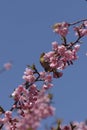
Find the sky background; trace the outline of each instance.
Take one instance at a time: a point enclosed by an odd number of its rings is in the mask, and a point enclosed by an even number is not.
[[[7,110],[11,107],[12,101],[13,100],[9,98],[9,96],[17,86],[23,82],[22,77],[22,76],[27,64],[33,65],[32,64],[34,63],[40,71],[43,70],[40,65],[39,62],[39,57],[42,52],[47,52],[51,50],[51,43],[56,40],[57,40],[58,42],[57,35],[53,33],[51,27],[54,23],[59,22],[66,21],[71,23],[72,22],[86,18],[87,18],[87,2],[84,0],[35,0],[37,1],[31,0],[2,0],[4,1],[0,1],[0,69],[3,65],[3,64],[11,60],[13,62],[13,66],[11,70],[3,73],[0,76],[0,105],[4,107],[6,111]],[[87,57],[85,54],[87,51],[87,37],[86,37],[82,39],[82,40],[84,44],[82,44],[79,53],[78,52],[79,57],[78,61],[75,61],[73,66],[68,67],[65,71],[64,69],[64,74],[62,78],[55,80],[54,81],[54,86],[52,90],[50,91],[53,93],[54,97],[54,102],[53,106],[57,107],[56,108],[56,115],[54,121],[58,118],[62,118],[64,123],[68,123],[71,121],[75,120],[80,121],[84,121],[87,117]],[[72,41],[74,36],[70,35],[69,40],[70,41]]]

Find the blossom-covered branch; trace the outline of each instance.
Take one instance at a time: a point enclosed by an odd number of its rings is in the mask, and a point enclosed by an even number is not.
[[[0,110],[1,117],[0,120],[0,129],[13,130],[37,130],[42,120],[54,115],[55,109],[52,105],[51,103],[52,99],[52,94],[49,93],[48,90],[53,87],[53,78],[57,78],[57,79],[63,76],[63,70],[69,66],[73,64],[74,61],[78,59],[77,53],[80,47],[80,39],[85,36],[87,35],[87,19],[79,21],[72,23],[63,22],[61,23],[56,23],[53,27],[53,31],[59,35],[62,41],[61,43],[60,43],[56,41],[52,42],[52,50],[49,52],[43,52],[40,56],[40,63],[44,70],[40,71],[39,71],[35,65],[30,66],[30,65],[27,66],[22,77],[24,81],[23,83],[16,88],[15,89],[11,95],[12,99],[15,101],[9,110],[4,110],[4,109],[1,105]],[[83,130],[87,130],[86,125],[85,123],[81,124],[82,123],[69,123],[71,124],[64,126],[60,124],[62,123],[58,123],[56,128],[51,126],[51,130],[79,130],[79,129]],[[74,30],[77,37],[75,41],[67,42],[68,41],[67,37],[69,30],[70,27],[73,27],[73,31]],[[9,66],[8,64],[8,66],[4,65],[8,70]]]

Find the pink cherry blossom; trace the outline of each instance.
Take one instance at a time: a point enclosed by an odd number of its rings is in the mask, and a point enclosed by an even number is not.
[[[80,47],[79,43],[78,45],[77,43],[75,46],[74,44],[74,49],[76,52],[79,51]]]
[[[59,34],[60,35],[65,37],[67,35],[68,31],[69,24],[65,22],[61,22],[63,23],[57,23],[53,26],[53,30],[54,32]]]
[[[22,78],[26,81],[32,83],[36,80],[34,79],[36,79],[32,70],[28,68],[26,68],[24,72],[24,74]]]
[[[53,75],[49,74],[45,77],[45,82],[52,82],[52,76]]]
[[[60,45],[59,47],[58,45],[58,52],[60,55],[64,55],[65,51],[67,50],[65,46],[64,45]]]
[[[44,84],[43,87],[43,88],[47,90],[48,89],[52,88],[53,86],[53,84],[49,83],[48,84]]]
[[[76,35],[82,37],[87,35],[87,28],[84,28],[76,27],[75,26],[74,31],[76,31]]]
[[[84,21],[84,24],[86,28],[87,26],[87,21]]]
[[[26,68],[24,72],[25,75],[33,75],[33,70],[29,69],[31,68]]]
[[[10,62],[8,62],[4,64],[4,68],[7,70],[10,70],[12,66],[12,63]]]
[[[57,49],[58,51],[58,44],[55,40],[53,43],[52,41],[52,50],[56,51]]]
[[[43,72],[39,72],[40,76],[41,79],[44,80],[45,80],[45,78],[47,74],[44,70]]]

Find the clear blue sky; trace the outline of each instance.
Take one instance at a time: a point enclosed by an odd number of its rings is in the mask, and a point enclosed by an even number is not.
[[[9,101],[9,96],[18,85],[22,83],[22,76],[25,68],[27,64],[30,64],[35,63],[39,69],[39,70],[43,70],[42,69],[39,64],[39,58],[40,54],[44,51],[45,52],[49,51],[51,48],[51,42],[55,41],[57,39],[56,35],[52,32],[51,27],[54,23],[59,22],[65,21],[70,22],[76,21],[82,19],[87,18],[87,2],[84,0],[35,0],[37,1],[31,0],[2,0],[4,1],[0,1],[0,67],[6,62],[10,60],[14,61],[13,62],[13,69],[0,75],[0,103],[4,108],[9,109],[12,103],[12,102],[11,98]],[[64,71],[64,75],[61,79],[55,80],[54,81],[54,87],[52,91],[54,95],[54,104],[52,105],[56,106],[56,117],[61,118],[63,119],[66,124],[70,121],[76,120],[81,121],[87,119],[87,58],[85,54],[87,50],[87,37],[83,39],[84,44],[82,44],[79,54],[79,60],[74,63],[74,65],[68,68]],[[72,35],[70,38],[73,39]]]

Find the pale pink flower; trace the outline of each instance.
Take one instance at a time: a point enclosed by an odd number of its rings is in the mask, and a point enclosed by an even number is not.
[[[14,99],[15,101],[16,99],[16,101],[20,99],[22,93],[24,93],[24,95],[27,95],[28,92],[27,91],[23,85],[19,85],[14,91],[11,95]]]
[[[58,70],[62,70],[65,69],[66,65],[65,67],[66,59],[64,58],[60,58],[62,59],[58,61],[58,65],[57,68]],[[65,61],[65,62],[64,63],[64,61]]]
[[[80,46],[81,45],[77,44],[75,45],[74,46],[74,50],[77,52],[79,50]]]
[[[40,76],[41,79],[44,80],[46,76],[46,72],[44,70],[43,72],[39,72]]]
[[[52,80],[52,76],[53,75],[49,74],[45,77],[45,82],[51,82]]]
[[[84,24],[86,28],[87,26],[87,21],[84,21]]]
[[[35,78],[34,73],[32,69],[26,68],[24,72],[24,75],[21,77],[26,81],[32,83],[35,81],[36,77]]]
[[[34,75],[27,75],[29,76],[24,75],[23,78],[24,80],[28,82],[33,83],[35,80],[36,79]]]
[[[10,111],[6,111],[5,113],[5,117],[9,119],[12,118],[12,112]]]
[[[54,69],[55,68],[57,67],[57,62],[54,63],[53,61],[51,64],[50,62],[50,67]]]
[[[67,35],[68,31],[69,24],[65,22],[61,22],[63,23],[58,23],[53,26],[53,31],[59,34],[60,35],[65,37]]]
[[[50,60],[48,59],[54,56],[54,52],[53,51],[49,51],[51,52],[45,53],[44,57],[45,61],[46,61]]]
[[[33,71],[31,69],[27,68],[26,68],[24,72],[25,75],[33,75]]]
[[[76,35],[82,37],[87,35],[87,28],[84,28],[76,27],[75,26],[74,31],[76,31]]]
[[[48,85],[44,84],[43,87],[45,89],[49,89]]]
[[[45,89],[49,89],[53,87],[53,84],[49,83],[48,84],[44,84],[42,87]]]
[[[79,30],[80,32],[81,37],[82,36],[86,36],[87,34],[87,29],[81,29]]]
[[[66,60],[70,60],[74,59],[74,57],[72,51],[68,50],[67,50],[64,55],[66,59]]]
[[[4,68],[7,70],[10,70],[12,66],[12,63],[10,62],[8,62],[4,64]]]
[[[56,68],[58,64],[58,57],[57,59],[54,55],[54,57],[51,57],[50,60],[50,67],[52,68]]]
[[[60,45],[59,47],[58,45],[58,52],[60,55],[64,55],[65,51],[66,51],[66,47],[64,45]]]
[[[58,44],[55,40],[53,43],[52,41],[52,49],[54,50],[58,50]]]

